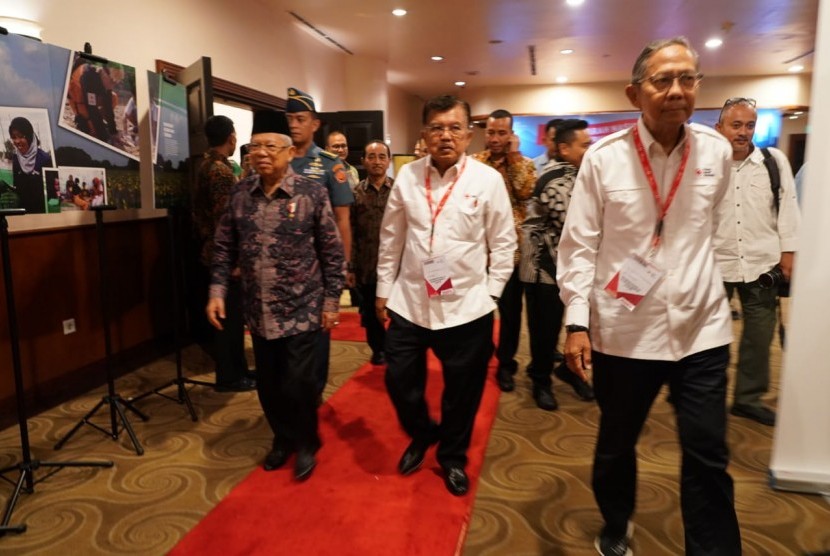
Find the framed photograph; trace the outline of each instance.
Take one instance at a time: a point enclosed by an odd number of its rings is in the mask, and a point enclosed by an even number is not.
[[[87,210],[91,207],[107,204],[107,177],[105,169],[92,167],[76,167],[62,166],[57,169],[57,176],[60,186],[60,193],[59,198],[60,212],[68,211]]]
[[[49,119],[48,110],[44,108],[33,108],[0,106],[0,136],[3,142],[3,152],[0,164],[0,205],[4,208],[24,208],[29,213],[46,213],[46,197],[44,183],[44,171],[54,167],[55,154]]]

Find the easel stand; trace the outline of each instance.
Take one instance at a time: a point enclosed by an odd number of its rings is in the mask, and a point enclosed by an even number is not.
[[[198,419],[187,389],[185,385],[189,384],[213,387],[214,383],[184,378],[182,371],[182,358],[180,324],[180,316],[181,312],[180,299],[181,262],[178,251],[179,240],[178,227],[179,223],[178,214],[179,208],[171,205],[168,209],[168,221],[170,241],[173,324],[174,322],[173,336],[176,364],[176,377],[162,386],[133,398],[132,401],[138,401],[150,395],[155,394],[172,401],[186,405],[190,414],[192,421],[196,422]],[[175,397],[166,394],[161,391],[175,385],[177,394]]]
[[[0,537],[8,532],[21,533],[26,531],[26,524],[10,525],[11,516],[21,492],[34,493],[35,471],[41,468],[47,468],[52,470],[47,476],[65,467],[112,467],[112,461],[92,462],[46,462],[31,458],[22,374],[20,359],[19,339],[14,298],[9,248],[7,216],[25,214],[25,209],[0,209],[0,246],[2,250],[2,260],[4,281],[6,289],[6,298],[16,395],[18,419],[21,440],[22,462],[15,465],[0,469],[0,476],[15,487],[7,504],[0,528]],[[4,474],[16,470],[20,472],[16,483],[7,478]]]
[[[111,362],[111,337],[109,315],[109,278],[107,272],[106,263],[103,218],[103,211],[116,209],[114,205],[90,206],[90,210],[95,212],[99,264],[101,311],[105,342],[105,365],[108,387],[108,392],[97,405],[82,418],[66,435],[55,444],[54,449],[58,450],[85,424],[89,425],[110,436],[113,440],[117,440],[119,436],[119,420],[128,434],[138,455],[143,455],[144,451],[127,417],[125,409],[131,411],[145,421],[150,418],[135,408],[130,401],[124,399],[115,392],[114,377]],[[110,408],[110,420],[111,426],[109,430],[88,420],[93,416],[105,405]]]

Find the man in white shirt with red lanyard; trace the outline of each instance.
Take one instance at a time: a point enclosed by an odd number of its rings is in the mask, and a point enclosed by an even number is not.
[[[423,109],[423,132],[429,155],[402,167],[390,193],[381,225],[377,272],[376,309],[380,321],[391,320],[386,337],[386,386],[402,427],[412,439],[397,467],[404,476],[418,470],[430,445],[438,442],[437,459],[442,468],[447,489],[456,496],[467,494],[470,485],[465,470],[473,426],[485,383],[489,361],[493,353],[493,313],[496,303],[514,269],[513,259],[517,244],[511,204],[500,173],[464,154],[472,136],[469,104],[449,94],[428,100]],[[426,384],[426,350],[431,348],[442,364],[444,382],[440,424],[431,421],[424,395]]]
[[[734,508],[734,487],[728,472],[725,402],[729,345],[732,339],[730,311],[713,253],[714,216],[729,184],[731,146],[711,128],[686,123],[692,114],[700,79],[697,55],[684,37],[651,42],[638,57],[625,95],[643,113],[635,126],[600,140],[586,154],[578,174],[559,247],[556,277],[566,309],[566,361],[570,369],[585,378],[592,369],[595,394],[601,413],[592,480],[595,497],[606,524],[594,543],[600,555],[629,556],[636,495],[636,443],[652,404],[664,383],[669,385],[674,405],[682,454],[681,502],[686,554],[741,554],[740,532]]]

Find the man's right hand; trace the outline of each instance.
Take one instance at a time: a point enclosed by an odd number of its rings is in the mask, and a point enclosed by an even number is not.
[[[591,344],[588,332],[579,332],[567,333],[564,351],[567,367],[574,373],[587,382],[589,379],[587,372],[590,372],[592,368],[591,355]]]
[[[386,308],[387,298],[376,297],[375,307],[376,315],[377,319],[383,324],[388,318]]]
[[[216,329],[223,330],[223,326],[220,319],[225,319],[225,304],[223,298],[210,298],[206,307],[206,312],[208,320]]]

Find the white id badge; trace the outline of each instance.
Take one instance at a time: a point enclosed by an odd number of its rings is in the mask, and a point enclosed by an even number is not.
[[[605,289],[617,299],[629,310],[633,310],[651,290],[658,280],[664,275],[664,271],[660,269],[647,260],[637,255],[632,255],[623,262],[622,267],[606,286]]]
[[[439,255],[422,260],[423,272],[428,296],[432,297],[454,293],[450,273],[449,265],[443,255]]]

